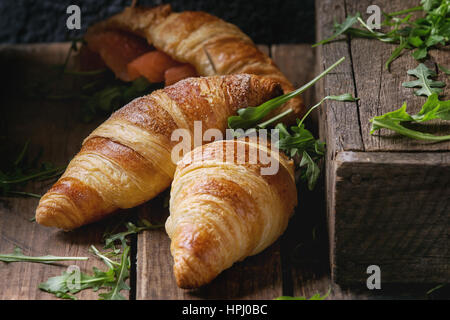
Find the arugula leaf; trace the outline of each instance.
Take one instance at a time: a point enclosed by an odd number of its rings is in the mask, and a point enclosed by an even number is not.
[[[39,284],[39,289],[55,295],[60,298],[71,299],[77,299],[72,295],[86,289],[93,289],[95,292],[102,288],[107,288],[108,292],[99,294],[99,297],[104,300],[125,300],[120,291],[125,290],[131,290],[125,282],[129,275],[130,262],[129,257],[130,246],[123,247],[120,263],[112,260],[108,258],[97,250],[94,246],[90,247],[94,249],[94,253],[108,266],[108,270],[104,272],[93,266],[93,275],[89,275],[82,272],[79,273],[79,278],[75,277],[75,270],[70,273],[64,271],[61,276],[51,277],[46,282]]]
[[[412,55],[416,60],[420,60],[426,58],[427,54],[428,56],[428,51],[427,47],[422,47],[420,48],[419,48],[412,53]]]
[[[399,122],[404,121],[404,122],[409,121],[414,121],[413,117],[409,115],[406,111],[407,104],[405,102],[400,109],[390,112],[387,113],[380,116],[374,117],[374,119],[381,120],[389,119],[390,120]],[[373,130],[377,130],[379,128],[373,127],[371,133],[373,133]]]
[[[413,50],[412,55],[417,61],[427,57],[429,49],[442,45],[447,45],[450,40],[450,5],[449,0],[421,0],[421,6],[413,7],[390,13],[383,13],[385,19],[382,23],[383,26],[392,27],[387,33],[377,32],[370,29],[361,18],[360,12],[354,15],[350,15],[340,24],[335,24],[335,34],[331,37],[316,43],[313,47],[319,45],[328,43],[341,34],[346,34],[353,37],[375,39],[384,42],[398,44],[385,64],[387,70],[392,62],[401,55],[404,50]],[[412,16],[410,13],[423,10],[425,16],[411,21]],[[352,27],[358,22],[362,28]],[[396,17],[405,14],[409,14],[403,18]]]
[[[446,101],[440,101],[437,93],[432,93],[420,110],[416,115],[411,115],[406,112],[406,101],[400,109],[390,112],[380,116],[377,116],[371,119],[372,127],[370,133],[372,134],[379,129],[384,128],[394,131],[402,135],[415,139],[437,142],[450,140],[450,135],[438,136],[427,133],[424,133],[404,127],[401,123],[404,122],[414,122],[418,123],[435,119],[450,120],[450,100]]]
[[[300,124],[303,123],[303,122],[310,113],[319,106],[326,100],[331,100],[345,102],[354,102],[358,100],[359,100],[359,98],[355,98],[349,93],[344,93],[346,94],[336,95],[338,96],[334,95],[324,97],[320,102],[315,105],[311,107],[305,115],[300,122]]]
[[[107,253],[107,252],[102,253],[93,245],[91,245],[89,251],[93,253],[99,258],[111,269],[112,269],[115,267],[119,266],[119,263],[107,257],[107,255],[111,253],[112,252]],[[119,252],[113,251],[113,254],[114,256],[121,252],[119,251],[121,250],[117,251]],[[126,245],[125,243],[125,245],[124,248]]]
[[[359,12],[352,16],[348,16],[344,21],[342,24],[335,24],[335,33],[331,36],[330,37],[319,42],[313,45],[312,47],[316,47],[332,41],[340,35],[346,32],[351,27],[356,23],[358,22],[358,18],[362,17],[361,16]]]
[[[405,47],[407,47],[408,43],[408,42],[403,39],[405,38],[400,38],[400,45],[394,49],[392,53],[388,59],[385,64],[385,68],[389,70],[390,65],[394,60],[400,56]]]
[[[301,179],[307,181],[308,189],[313,191],[320,173],[320,170],[316,162],[324,155],[325,144],[319,140],[314,138],[311,132],[306,129],[303,123],[310,113],[319,106],[326,100],[344,101],[353,102],[358,99],[347,93],[341,95],[324,97],[320,102],[310,108],[301,120],[297,120],[297,126],[290,127],[292,133],[281,123],[276,126],[279,131],[279,140],[276,142],[279,149],[284,151],[289,157],[293,158],[297,156],[302,158],[298,166],[301,167],[306,167],[306,169],[301,176]]]
[[[40,284],[39,288],[53,294],[59,298],[72,299],[77,299],[73,295],[82,290],[91,288],[95,291],[101,288],[107,288],[108,292],[99,294],[100,300],[124,300],[125,298],[120,291],[131,289],[125,282],[129,278],[130,258],[130,248],[126,242],[126,237],[144,230],[153,229],[163,226],[161,225],[153,225],[145,219],[141,219],[139,227],[130,222],[126,224],[128,230],[115,234],[105,234],[106,243],[105,248],[113,248],[111,252],[101,252],[92,244],[89,250],[102,261],[109,269],[105,272],[93,267],[93,275],[81,273],[78,285],[75,289],[69,288],[68,283],[73,283],[73,273],[63,272],[61,276],[54,277],[47,280],[47,282]],[[122,245],[122,250],[120,262],[116,261],[116,256],[120,253],[120,249],[114,249],[114,242],[120,241]],[[109,256],[115,256],[111,259]]]
[[[65,166],[56,166],[51,163],[44,162],[39,165],[37,163],[39,156],[31,162],[26,160],[27,153],[29,145],[29,141],[27,141],[15,160],[5,164],[0,171],[0,196],[16,196],[41,198],[41,196],[35,193],[20,191],[21,187],[25,186],[30,181],[41,181],[51,179],[57,177],[65,170]],[[1,150],[5,155],[8,154],[8,150]]]
[[[446,75],[450,75],[450,69],[447,68],[439,64],[437,64],[437,65],[439,69],[440,70],[446,74]]]
[[[130,266],[129,253],[130,247],[126,246],[123,251],[119,267],[114,269],[115,276],[115,280],[110,291],[106,293],[99,294],[102,300],[125,300],[125,297],[119,291],[126,290],[130,290],[130,287],[124,282],[129,276],[129,270]]]
[[[427,100],[417,115],[412,115],[414,121],[421,122],[436,119],[446,120],[450,120],[450,100],[443,101],[439,100],[437,93],[433,93],[433,94],[429,96]]]
[[[63,271],[61,276],[50,277],[46,282],[40,284],[38,288],[54,295],[60,298],[77,300],[74,294],[86,289],[91,288],[95,291],[106,286],[110,286],[115,280],[115,274],[113,269],[110,269],[106,272],[104,272],[93,266],[94,275],[90,276],[82,272],[79,275],[79,279],[76,279],[75,275],[76,269],[70,273]]]
[[[78,97],[84,102],[83,109],[83,121],[87,122],[91,121],[96,114],[100,113],[107,114],[112,112],[136,98],[157,89],[162,88],[162,85],[148,82],[144,77],[141,77],[130,83],[119,82],[117,79],[109,80],[97,80],[83,87]]]
[[[136,234],[142,231],[147,230],[151,230],[161,228],[164,224],[152,225],[148,220],[142,219],[140,222],[141,226],[137,226],[131,222],[127,222],[126,225],[127,231],[121,232],[114,234],[104,234],[105,245],[105,249],[114,247],[114,243],[117,241],[120,241],[122,245],[126,245],[126,237],[132,234]]]
[[[380,120],[374,118],[370,120],[372,124],[371,135],[373,132],[382,128],[385,128],[396,132],[407,137],[418,140],[423,140],[427,141],[438,142],[450,140],[450,135],[442,136],[438,136],[406,128],[397,122],[389,119]]]
[[[431,11],[432,7],[433,8],[440,3],[440,0],[421,0],[420,3],[425,11]]]
[[[425,45],[427,46],[425,47],[430,47],[434,46],[438,44],[440,44],[444,45],[445,43],[445,39],[443,36],[439,35],[430,35],[427,39]]]
[[[55,100],[76,99],[81,102],[82,110],[82,121],[89,122],[93,120],[96,115],[101,114],[107,115],[136,98],[149,93],[154,90],[163,88],[164,83],[150,83],[143,76],[131,82],[125,82],[118,79],[110,69],[103,69],[86,71],[68,70],[67,67],[72,52],[78,50],[78,43],[85,41],[82,39],[74,39],[69,49],[64,64],[52,67],[58,72],[53,73],[31,85],[26,91],[27,96],[43,98]],[[62,82],[63,76],[70,77],[76,77],[75,85],[68,93],[66,88],[59,86]]]
[[[62,257],[50,255],[34,257],[32,256],[27,256],[23,254],[22,250],[17,246],[12,253],[8,254],[0,254],[0,260],[7,263],[14,262],[27,262],[42,263],[46,264],[53,263],[59,261],[84,261],[88,260],[88,257]]]
[[[343,61],[346,59],[344,56],[309,82],[303,86],[298,89],[270,100],[264,103],[259,106],[255,107],[242,108],[237,111],[238,115],[236,116],[232,116],[228,118],[228,124],[229,128],[234,129],[246,129],[256,127],[260,121],[264,118],[272,111],[279,107],[292,98],[299,95],[313,85]]]
[[[440,284],[434,287],[426,292],[426,295],[428,295],[434,292],[435,291],[440,289],[446,286],[447,285],[445,282],[444,284]]]
[[[301,179],[307,181],[308,187],[311,191],[313,189],[320,173],[320,169],[316,163],[324,154],[325,144],[319,140],[315,139],[311,132],[305,129],[303,122],[312,111],[319,106],[326,100],[345,101],[356,101],[356,99],[349,93],[336,96],[326,96],[318,103],[310,108],[301,120],[297,119],[297,126],[290,127],[291,133],[283,123],[278,123],[275,127],[279,132],[279,139],[276,144],[278,148],[282,150],[290,157],[300,159],[298,166],[307,168],[302,172]],[[233,116],[228,118],[228,124],[231,129],[247,129],[246,135],[252,133],[256,130],[264,128],[276,122],[292,110],[288,110],[264,122],[259,122],[271,111],[302,92],[312,85],[345,59],[343,57],[307,84],[298,89],[286,94],[268,101],[257,107],[251,107],[238,110],[238,116]]]
[[[318,166],[306,151],[303,151],[303,153],[301,161],[299,167],[302,167],[306,166],[305,178],[308,182],[308,188],[309,190],[313,190],[315,186],[320,173],[320,170]]]
[[[402,82],[402,86],[409,88],[413,88],[420,87],[420,89],[414,91],[414,94],[418,96],[422,95],[429,96],[435,93],[440,94],[443,90],[439,88],[446,86],[444,82],[432,80],[430,77],[435,77],[436,73],[432,70],[428,68],[423,64],[421,62],[415,69],[411,69],[406,72],[410,75],[413,75],[418,78],[418,80],[406,82]]]
[[[324,295],[323,296],[319,293],[317,293],[312,296],[308,299],[306,297],[302,296],[297,297],[287,296],[281,296],[273,300],[325,300],[329,295],[331,291],[331,289],[329,289],[327,293]]]

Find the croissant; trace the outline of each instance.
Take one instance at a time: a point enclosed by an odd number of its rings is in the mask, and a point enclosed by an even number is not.
[[[170,215],[165,224],[166,230],[171,240],[171,251],[174,261],[173,269],[178,286],[182,288],[196,288],[208,283],[224,270],[230,267],[233,263],[260,252],[269,246],[282,234],[297,203],[297,198],[293,162],[281,153],[277,155],[272,153],[270,148],[252,138],[244,140],[228,140],[218,141],[198,147],[188,154],[178,163],[171,189],[170,208]],[[260,158],[271,156],[279,166],[275,174],[262,174],[262,168],[267,168],[267,163]],[[259,152],[257,161],[249,161],[251,152]],[[239,146],[241,150],[239,161]]]
[[[201,121],[203,130],[214,128],[224,131],[227,126],[227,118],[236,112],[238,108],[258,105],[280,94],[281,90],[280,85],[269,79],[247,74],[240,75],[217,76],[186,79],[146,96],[136,99],[117,111],[86,138],[79,153],[72,159],[63,175],[41,199],[36,211],[36,221],[40,224],[69,230],[100,219],[119,208],[130,208],[149,200],[168,187],[172,180],[176,165],[171,160],[171,150],[178,142],[171,141],[172,132],[178,128],[186,129],[193,136],[194,121]]]
[[[240,73],[246,73],[264,76],[279,82],[286,94],[294,89],[292,84],[281,72],[272,60],[257,48],[250,38],[246,35],[236,26],[207,13],[188,11],[177,13],[172,12],[170,5],[162,5],[154,8],[128,7],[122,12],[92,26],[88,30],[85,38],[89,44],[89,39],[92,35],[105,30],[116,30],[125,31],[144,38],[157,49],[167,54],[176,61],[192,65],[200,76],[222,75]],[[291,121],[300,116],[304,111],[304,106],[301,98],[297,97],[290,100],[283,106],[277,109],[275,113],[282,112],[288,109],[294,110],[285,121]]]

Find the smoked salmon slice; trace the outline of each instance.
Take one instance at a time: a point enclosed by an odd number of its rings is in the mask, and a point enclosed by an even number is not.
[[[132,81],[140,77],[145,77],[149,82],[154,83],[165,82],[165,85],[171,85],[183,79],[197,75],[195,68],[189,64],[182,64],[176,61],[163,52],[157,50],[153,50],[146,40],[130,33],[117,30],[108,30],[95,33],[87,34],[85,38],[87,45],[80,53],[81,63],[87,69],[91,69],[95,66],[101,67],[103,63],[113,71],[116,77],[124,81]]]
[[[164,75],[165,71],[171,68],[179,65],[179,63],[166,54],[160,51],[155,50],[144,54],[134,60],[128,64],[128,73],[130,78],[133,79],[137,78],[141,76],[145,77],[149,82],[156,83],[164,81]]]
[[[151,50],[151,48],[148,44],[145,39],[141,38],[130,33],[116,30],[108,30],[86,35],[85,39],[89,49],[99,54],[104,62],[115,74],[120,79],[126,81],[130,81],[132,80],[128,73],[127,66],[133,60]]]
[[[189,77],[193,77],[197,76],[197,73],[195,69],[192,65],[188,64],[182,64],[184,65],[176,66],[166,70],[164,75],[165,81],[165,85],[167,86]]]

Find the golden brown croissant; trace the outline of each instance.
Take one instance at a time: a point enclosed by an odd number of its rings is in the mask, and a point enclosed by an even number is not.
[[[264,250],[282,234],[297,203],[297,195],[292,161],[282,154],[275,155],[265,144],[260,144],[254,138],[243,140],[228,140],[218,141],[198,147],[186,155],[178,164],[171,190],[170,215],[166,222],[166,230],[171,240],[171,252],[174,259],[174,272],[178,286],[182,288],[196,288],[209,282],[234,263]],[[269,155],[280,164],[275,174],[262,174],[261,168],[267,168],[267,161],[261,161]],[[260,152],[256,161],[251,162],[249,154],[256,151]],[[241,147],[241,160],[239,160],[239,147]]]
[[[128,7],[124,11],[90,27],[85,38],[89,40],[89,35],[104,30],[113,29],[127,31],[144,38],[157,49],[167,54],[177,61],[192,64],[200,76],[221,75],[240,73],[246,73],[264,76],[272,79],[280,83],[285,93],[294,90],[293,85],[281,72],[272,60],[257,48],[250,38],[246,35],[236,26],[207,13],[187,11],[179,13],[172,12],[170,5],[164,5],[153,8]],[[295,111],[284,121],[291,121],[300,116],[304,111],[304,106],[301,98],[297,97],[290,100],[283,106],[277,109],[276,113],[291,109]]]
[[[173,177],[175,166],[171,160],[171,150],[178,142],[171,141],[172,132],[178,128],[185,128],[192,136],[194,120],[202,120],[202,129],[217,128],[223,132],[227,126],[227,118],[235,113],[238,108],[258,105],[280,94],[281,90],[280,85],[271,80],[252,75],[230,75],[186,79],[146,96],[136,99],[116,112],[85,139],[81,150],[69,164],[64,174],[42,198],[36,211],[36,219],[38,223],[68,230],[99,219],[118,208],[129,208],[140,204],[152,198],[169,186]]]

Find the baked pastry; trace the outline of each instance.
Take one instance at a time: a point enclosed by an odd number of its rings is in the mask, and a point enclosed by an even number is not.
[[[203,130],[214,128],[224,131],[227,126],[227,118],[235,113],[238,108],[258,105],[280,94],[281,90],[280,85],[270,79],[246,74],[217,76],[185,79],[148,95],[134,100],[116,112],[85,139],[80,152],[72,159],[63,175],[41,199],[36,212],[36,221],[40,224],[69,230],[97,220],[120,208],[128,208],[136,206],[151,199],[170,185],[176,166],[171,160],[171,150],[179,141],[172,141],[171,136],[175,129],[182,128],[192,135],[194,128],[194,121],[201,121]]]
[[[166,222],[166,230],[171,240],[171,252],[174,259],[173,269],[178,286],[182,288],[196,288],[208,283],[224,270],[230,267],[233,263],[260,252],[269,246],[284,232],[297,201],[297,195],[293,162],[281,153],[273,153],[269,145],[259,143],[254,139],[218,141],[198,147],[186,155],[178,164],[171,189],[170,206],[170,215]],[[269,166],[268,161],[261,161],[272,157],[271,165],[278,164],[278,170],[266,175],[260,170]],[[252,152],[258,155],[257,161],[250,161]],[[242,153],[238,154],[239,147]]]
[[[285,93],[294,90],[293,86],[290,82],[280,71],[271,59],[257,48],[250,38],[237,27],[205,12],[196,12],[188,11],[177,13],[171,11],[170,5],[162,5],[154,8],[128,7],[122,12],[92,26],[88,29],[85,39],[88,45],[93,51],[100,52],[105,61],[114,61],[107,66],[117,70],[116,75],[124,80],[131,80],[140,74],[144,76],[150,72],[152,76],[147,78],[151,80],[163,76],[168,69],[179,67],[182,71],[173,70],[169,73],[172,84],[179,77],[193,76],[194,69],[197,74],[201,76],[221,75],[243,73],[265,76],[280,83]],[[146,39],[148,44],[153,46],[161,54],[157,57],[148,56],[147,63],[140,59],[140,72],[132,71],[127,76],[126,69],[127,58],[129,63],[147,49],[143,48],[142,38]],[[292,121],[301,116],[304,110],[304,106],[300,96],[290,100],[283,106],[273,112],[282,112],[290,108],[294,111],[283,121]],[[127,44],[122,46],[116,44],[121,43]]]

